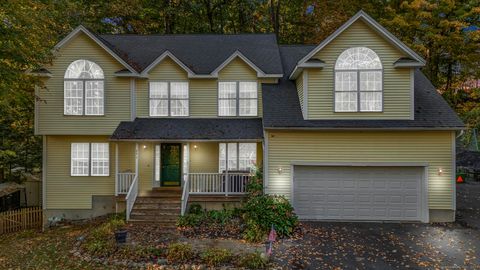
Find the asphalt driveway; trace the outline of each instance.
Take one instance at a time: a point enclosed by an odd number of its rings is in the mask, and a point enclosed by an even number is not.
[[[457,185],[457,222],[441,224],[383,223],[343,223],[303,222],[298,231],[292,239],[281,240],[275,244],[274,253],[274,262],[279,268],[298,269],[400,269],[408,268],[417,269],[480,269],[480,183]]]

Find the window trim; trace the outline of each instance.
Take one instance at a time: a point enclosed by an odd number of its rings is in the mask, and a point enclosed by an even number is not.
[[[70,177],[110,177],[111,164],[110,159],[111,161],[110,155],[111,153],[110,148],[111,146],[109,142],[71,142],[70,145]],[[73,164],[72,153],[72,145],[75,144],[88,144],[88,152],[89,150],[88,159],[88,169],[87,167],[88,174],[86,175],[74,175],[73,172],[72,168]],[[107,144],[108,156],[108,170],[106,175],[102,175],[94,174],[92,172],[93,165],[92,167],[92,144]]]
[[[87,117],[94,116],[94,117],[101,116],[105,116],[105,109],[106,105],[105,98],[105,92],[106,86],[105,73],[102,67],[99,65],[94,61],[87,59],[78,59],[73,61],[68,65],[66,71],[70,66],[70,65],[77,61],[82,60],[91,62],[99,66],[103,73],[103,79],[98,79],[93,78],[89,79],[75,78],[65,78],[65,74],[62,81],[64,82],[63,89],[63,100],[64,106],[63,115],[69,117],[79,117],[79,116],[83,117]],[[81,81],[82,83],[82,114],[66,114],[65,93],[65,82],[68,81]],[[103,103],[102,105],[103,109],[103,113],[101,114],[86,114],[86,82],[88,82],[89,81],[103,81],[102,98]]]
[[[257,149],[258,145],[257,142],[240,142],[236,141],[238,142],[219,142],[218,145],[219,152],[218,153],[218,160],[219,164],[218,165],[218,169],[219,173],[224,173],[220,171],[221,167],[221,159],[220,146],[221,144],[225,144],[225,149],[226,153],[225,158],[225,162],[226,168],[225,166],[225,171],[240,171],[239,167],[240,163],[240,144],[254,144],[255,146],[255,163],[257,164],[258,153]],[[236,146],[236,161],[237,167],[236,169],[232,169],[228,168],[228,157],[229,159],[228,150],[228,144],[235,144]]]
[[[333,86],[334,90],[333,91],[334,95],[333,96],[333,107],[335,113],[380,113],[384,112],[384,69],[354,69],[336,70],[334,67]],[[366,90],[368,91],[360,91],[360,72],[381,72],[381,84],[382,90],[378,91]],[[357,76],[357,91],[336,91],[336,77],[337,73],[341,73],[344,72],[355,72]],[[369,111],[361,110],[360,103],[361,105],[360,93],[382,93],[382,100],[381,98],[382,103],[381,109],[376,111]],[[357,101],[357,110],[353,111],[338,111],[336,108],[336,93],[356,93]]]
[[[334,113],[383,113],[384,111],[384,65],[380,58],[375,50],[365,46],[348,47],[340,53],[337,58],[333,66],[333,109]],[[381,64],[381,69],[336,69],[336,64],[340,56],[346,51],[359,47],[363,47],[368,49],[374,52],[379,59]],[[370,91],[372,90],[362,91],[360,89],[360,72],[381,72],[381,91]],[[356,72],[357,78],[357,91],[336,91],[336,76],[338,72]],[[354,111],[338,111],[336,107],[336,93],[345,93],[343,92],[356,93],[357,103],[357,109]],[[371,111],[361,110],[361,93],[381,93],[381,109],[379,110]]]
[[[218,80],[217,85],[217,116],[220,117],[224,118],[233,117],[243,117],[247,118],[252,117],[252,118],[260,116],[259,115],[259,82],[256,80]],[[236,105],[236,111],[235,115],[220,115],[220,100],[234,100],[230,98],[220,98],[220,84],[222,83],[236,83],[236,99],[235,97]],[[257,87],[256,92],[256,97],[254,98],[240,98],[240,83],[243,82],[250,82],[255,83]],[[240,100],[256,100],[257,102],[256,111],[255,115],[240,115]]]
[[[190,117],[190,84],[189,80],[149,80],[148,85],[148,113],[149,117],[154,118],[159,118],[168,117],[175,118]],[[187,90],[188,98],[186,99],[177,99],[179,98],[172,99],[171,96],[171,83],[187,83]],[[174,100],[187,100],[188,107],[188,111],[187,115],[177,116],[173,116],[171,112],[171,101]],[[167,83],[167,98],[151,98],[151,85],[152,81],[153,83],[158,82],[162,83]],[[152,100],[167,100],[167,115],[151,115],[151,106],[150,101]]]

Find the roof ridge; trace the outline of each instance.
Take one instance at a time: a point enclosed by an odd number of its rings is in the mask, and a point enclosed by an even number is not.
[[[316,46],[316,44],[280,44],[277,46],[282,47],[301,47],[312,46]]]
[[[179,36],[244,36],[253,35],[251,36],[260,35],[271,36],[275,36],[275,34],[273,33],[235,33],[237,34],[229,33],[224,34],[216,33],[194,33],[184,34],[186,33],[180,34],[158,34],[160,33],[152,34],[121,34],[101,33],[97,33],[97,35],[106,36],[130,36],[128,37],[137,36],[141,37],[158,36],[174,36],[172,37]]]

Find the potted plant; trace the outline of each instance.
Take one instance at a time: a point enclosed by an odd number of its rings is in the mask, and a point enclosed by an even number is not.
[[[114,218],[113,220],[112,218],[111,224],[113,228],[116,242],[118,244],[122,244],[126,243],[128,231],[125,228],[125,222],[122,218],[116,219],[118,218]]]
[[[114,232],[115,236],[116,243],[118,244],[122,244],[126,243],[127,236],[128,232],[126,229],[120,228],[122,229],[119,229]]]

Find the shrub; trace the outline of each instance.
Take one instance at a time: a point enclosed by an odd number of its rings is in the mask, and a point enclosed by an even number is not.
[[[279,236],[288,236],[292,233],[294,228],[297,224],[298,220],[289,201],[284,196],[266,195],[259,196],[253,196],[248,199],[244,205],[244,219],[247,224],[247,230],[259,229],[264,236],[268,233],[272,225],[274,226]]]
[[[85,249],[90,253],[95,253],[93,254],[100,253],[104,253],[109,251],[112,247],[112,243],[107,240],[103,239],[99,238],[101,239],[93,239],[85,243]]]
[[[194,257],[194,252],[193,254],[192,248],[189,244],[177,243],[173,243],[168,246],[167,255],[167,259],[169,263],[182,263],[186,262],[190,260]]]
[[[187,214],[183,216],[180,216],[177,221],[177,226],[180,227],[194,227],[199,225],[204,219],[204,215],[196,214]]]
[[[221,210],[212,210],[207,212],[207,216],[208,216],[210,222],[217,223],[224,225],[227,222],[233,218],[233,210],[228,210],[225,209]]]
[[[267,259],[262,256],[259,252],[254,252],[256,253],[252,253],[246,254],[239,259],[238,263],[240,267],[243,267],[249,269],[266,269],[268,263]]]
[[[255,168],[254,170],[254,174],[249,183],[248,183],[246,188],[249,195],[250,196],[259,196],[263,194],[263,172],[261,168]]]
[[[207,250],[201,255],[202,260],[207,264],[207,265],[212,267],[221,265],[230,262],[232,258],[232,252],[226,249],[212,248]]]
[[[266,234],[260,227],[257,223],[252,220],[248,220],[245,222],[247,222],[245,230],[243,233],[243,238],[249,242],[258,242],[256,243],[263,241],[266,236]]]
[[[112,215],[107,221],[93,229],[87,237],[84,246],[87,251],[91,253],[97,253],[101,252],[103,253],[108,252],[114,249],[114,232],[125,226],[125,222],[124,218],[120,215]]]
[[[191,214],[197,214],[197,215],[205,213],[204,212],[204,211],[200,204],[196,203],[194,203],[190,205],[188,213]]]

